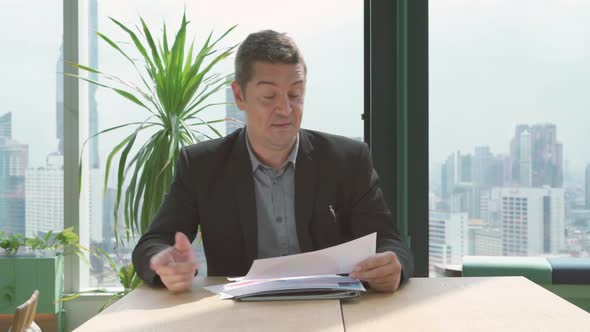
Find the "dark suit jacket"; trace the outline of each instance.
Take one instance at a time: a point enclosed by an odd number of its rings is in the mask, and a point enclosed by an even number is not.
[[[257,255],[257,216],[252,168],[247,151],[244,128],[222,138],[208,141],[183,148],[177,161],[175,178],[160,208],[146,233],[142,236],[133,252],[133,262],[140,277],[150,284],[162,286],[158,276],[149,268],[150,257],[174,243],[175,231],[183,232],[193,242],[200,224],[208,268],[208,276],[241,276],[246,274]],[[314,251],[346,242],[377,231],[377,252],[394,251],[401,262],[403,279],[413,275],[413,259],[409,250],[401,241],[391,214],[384,201],[377,174],[373,168],[367,145],[344,137],[300,129],[300,141],[295,170],[295,210],[297,235],[302,252]],[[331,216],[329,205],[334,207],[336,217]]]

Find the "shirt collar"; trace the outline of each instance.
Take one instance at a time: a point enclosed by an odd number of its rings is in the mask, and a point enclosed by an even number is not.
[[[252,173],[254,173],[258,168],[260,166],[267,168],[272,168],[264,164],[257,158],[249,142],[247,131],[246,127],[245,139],[247,148],[251,163],[252,167]],[[297,154],[299,147],[299,133],[297,133],[296,140],[295,144],[290,153],[286,161],[281,167],[281,169],[290,163],[291,163],[294,169],[295,169]]]

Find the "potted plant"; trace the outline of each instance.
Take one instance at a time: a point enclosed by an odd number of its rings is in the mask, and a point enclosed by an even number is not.
[[[25,235],[16,233],[9,235],[0,230],[0,248],[4,249],[6,255],[10,256],[14,256],[18,253],[19,248],[25,244]]]
[[[63,274],[63,256],[76,253],[83,258],[82,251],[86,249],[78,244],[78,235],[74,233],[73,228],[68,228],[58,232],[51,231],[41,237],[28,238],[21,234],[6,234],[0,231],[0,246],[9,254],[0,256],[0,307],[0,314],[12,314],[17,306],[27,300],[33,290],[38,289],[40,294],[37,309],[37,313],[52,314],[60,314],[62,305],[57,301],[62,297]],[[20,247],[29,247],[33,253],[27,255],[17,254]]]
[[[135,26],[138,32],[111,17],[111,21],[129,38],[132,50],[139,55],[139,60],[111,38],[99,32],[98,36],[118,53],[137,73],[139,84],[80,64],[69,64],[83,71],[95,74],[103,80],[99,82],[77,75],[68,75],[113,91],[145,112],[146,117],[140,122],[127,123],[106,129],[87,139],[82,149],[91,138],[110,132],[130,127],[134,130],[113,148],[106,159],[106,170],[104,178],[105,193],[114,157],[120,158],[115,172],[117,179],[117,189],[114,212],[114,224],[116,243],[123,242],[118,233],[119,207],[123,207],[126,242],[130,243],[130,238],[142,235],[147,229],[173,179],[176,161],[181,147],[221,135],[214,125],[224,121],[238,121],[224,117],[207,122],[202,116],[202,112],[227,103],[212,103],[210,97],[231,82],[231,76],[212,72],[215,65],[232,55],[237,45],[221,49],[217,46],[236,26],[231,27],[214,40],[212,31],[201,43],[200,48],[195,48],[195,41],[187,42],[187,27],[189,23],[184,12],[181,23],[171,44],[168,39],[166,24],[163,25],[161,39],[155,38],[145,21],[140,17],[140,26]],[[92,254],[104,260],[118,276],[124,290],[113,295],[104,306],[125,295],[141,283],[135,272],[133,265],[118,264],[102,249],[93,249]],[[139,134],[149,132],[150,136],[146,141],[140,142]],[[78,297],[79,293],[63,299],[68,300]],[[80,177],[84,167],[80,159]],[[139,147],[136,151],[132,152],[133,147]],[[209,130],[212,134],[208,134],[204,129]]]
[[[73,227],[69,227],[60,232],[56,233],[52,231],[47,232],[43,237],[37,236],[33,238],[25,238],[24,244],[32,249],[37,257],[50,257],[60,255],[76,254],[83,259],[87,257],[83,255],[83,251],[87,251],[89,250],[79,244],[79,236],[73,231]]]
[[[135,130],[112,149],[107,158],[104,185],[106,191],[113,158],[118,155],[119,161],[116,169],[117,189],[114,213],[116,238],[119,243],[118,224],[119,205],[123,203],[124,221],[128,240],[130,235],[140,235],[144,233],[160,205],[173,177],[177,158],[181,147],[211,138],[203,128],[209,129],[215,136],[222,136],[213,125],[227,119],[221,118],[211,121],[204,120],[200,114],[211,107],[228,103],[210,103],[210,97],[231,82],[230,76],[212,73],[214,66],[231,55],[237,45],[222,49],[217,48],[218,43],[230,33],[236,26],[231,27],[214,41],[212,31],[197,51],[194,41],[187,42],[187,27],[189,23],[183,13],[182,21],[173,41],[169,44],[166,26],[164,22],[161,40],[156,40],[144,20],[140,16],[139,34],[114,18],[110,18],[129,38],[140,60],[136,59],[111,38],[97,31],[99,37],[122,56],[135,70],[141,83],[137,85],[128,80],[79,64],[69,64],[84,71],[96,74],[104,80],[99,82],[77,75],[68,75],[111,90],[146,112],[144,121],[123,124],[103,130],[90,138],[132,126]],[[138,135],[149,130],[150,137],[145,141],[140,143]],[[131,151],[138,145],[137,151]]]

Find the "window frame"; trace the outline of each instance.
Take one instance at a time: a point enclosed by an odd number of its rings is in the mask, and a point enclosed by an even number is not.
[[[393,213],[404,242],[410,246],[415,258],[415,276],[428,276],[428,29],[428,0],[402,0],[386,1],[364,0],[364,109],[361,119],[364,129],[364,140],[369,144],[375,168],[380,176],[382,189],[387,203]],[[65,75],[64,80],[64,227],[72,227],[80,233],[82,245],[88,242],[87,230],[89,226],[80,217],[80,204],[78,184],[80,115],[80,92],[78,79]],[[75,0],[63,0],[64,61],[78,63],[80,58],[79,19],[86,5]],[[69,293],[80,291],[84,267],[76,255],[66,257],[64,268],[64,292]],[[64,66],[64,73],[78,75],[78,69],[72,66]],[[389,86],[393,89],[375,89],[382,86]]]

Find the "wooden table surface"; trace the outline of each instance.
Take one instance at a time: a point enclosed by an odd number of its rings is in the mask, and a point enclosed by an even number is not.
[[[174,294],[162,289],[153,289],[143,285],[82,325],[74,331],[209,331],[213,330],[236,331],[494,331],[590,331],[590,314],[522,277],[484,277],[480,278],[411,278],[398,292],[385,294],[369,292],[354,300],[283,301],[246,303],[219,299],[217,295],[204,290],[202,286],[227,282],[224,278],[196,278],[191,292]]]

